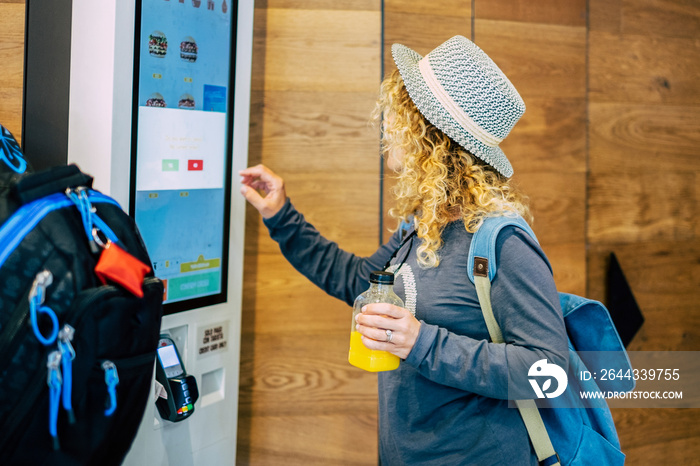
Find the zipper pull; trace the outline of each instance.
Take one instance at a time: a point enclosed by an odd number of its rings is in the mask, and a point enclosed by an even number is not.
[[[45,292],[47,288],[51,285],[53,281],[53,277],[52,273],[48,270],[43,270],[36,275],[30,291],[29,298],[30,301],[34,300],[36,304],[40,305],[44,303],[45,299]]]
[[[75,418],[72,406],[72,362],[76,354],[74,348],[71,343],[75,333],[75,329],[66,323],[63,328],[59,331],[58,338],[58,345],[61,355],[62,369],[64,382],[63,384],[62,397],[63,407],[66,411],[68,415],[69,424],[75,424]]]
[[[61,355],[59,351],[53,351],[48,355],[47,366],[47,383],[49,387],[49,432],[53,440],[53,446],[54,450],[59,450],[60,446],[57,434],[57,422],[59,403],[62,381],[60,369]]]
[[[81,216],[85,233],[88,239],[92,254],[100,253],[100,248],[94,239],[93,226],[93,215],[96,211],[93,207],[88,197],[87,188],[83,187],[78,187],[74,189],[68,188],[65,191],[66,196],[76,205]]]
[[[30,316],[32,329],[37,339],[45,346],[51,345],[56,339],[59,325],[57,317],[54,311],[48,307],[43,305],[46,295],[46,289],[53,283],[53,276],[49,270],[43,270],[37,274],[30,290],[29,297]],[[51,320],[52,324],[52,328],[48,337],[44,337],[39,328],[37,314],[46,314]]]
[[[119,382],[119,379],[116,366],[113,362],[106,360],[102,363],[102,367],[105,372],[105,383],[106,383],[109,395],[109,405],[104,414],[106,417],[111,416],[115,412],[117,407],[116,388]]]

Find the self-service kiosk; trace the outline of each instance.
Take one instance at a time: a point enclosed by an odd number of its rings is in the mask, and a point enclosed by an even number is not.
[[[253,2],[240,0],[64,0],[63,16],[69,19],[69,64],[64,98],[67,108],[43,113],[67,117],[67,130],[60,129],[65,122],[47,123],[30,108],[32,99],[49,103],[37,95],[61,78],[30,87],[43,79],[43,74],[26,70],[25,107],[36,119],[24,121],[24,134],[29,149],[35,141],[47,145],[47,134],[37,137],[43,125],[66,139],[67,163],[74,163],[95,177],[94,187],[114,197],[135,219],[149,251],[156,275],[165,282],[164,309],[159,357],[162,383],[156,383],[154,370],[153,395],[125,465],[163,464],[235,464],[245,201],[232,186],[232,175],[247,165],[253,14]],[[32,56],[36,42],[29,36],[42,27],[32,23],[30,14],[42,14],[48,22],[57,17],[39,8],[60,8],[53,2],[27,1],[27,64],[40,68],[42,60]],[[170,393],[169,402],[156,405],[157,396]]]

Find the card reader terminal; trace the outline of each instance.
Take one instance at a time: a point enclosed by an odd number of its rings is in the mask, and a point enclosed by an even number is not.
[[[196,380],[193,375],[187,375],[182,361],[173,340],[167,335],[161,335],[158,345],[156,363],[156,380],[166,389],[167,399],[160,397],[156,400],[156,405],[161,417],[173,422],[177,422],[186,419],[194,413],[195,405],[199,395]]]

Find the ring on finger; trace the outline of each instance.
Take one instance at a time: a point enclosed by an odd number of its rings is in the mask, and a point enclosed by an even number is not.
[[[393,337],[393,333],[392,330],[387,329],[386,331],[385,329],[386,337],[386,342],[389,343],[391,342]]]

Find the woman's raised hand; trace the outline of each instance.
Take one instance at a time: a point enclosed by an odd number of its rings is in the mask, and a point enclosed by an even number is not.
[[[259,211],[263,218],[269,218],[275,215],[284,205],[286,201],[286,194],[284,180],[266,167],[260,164],[240,171],[241,179],[241,192],[248,202]],[[264,193],[264,198],[260,193]]]

